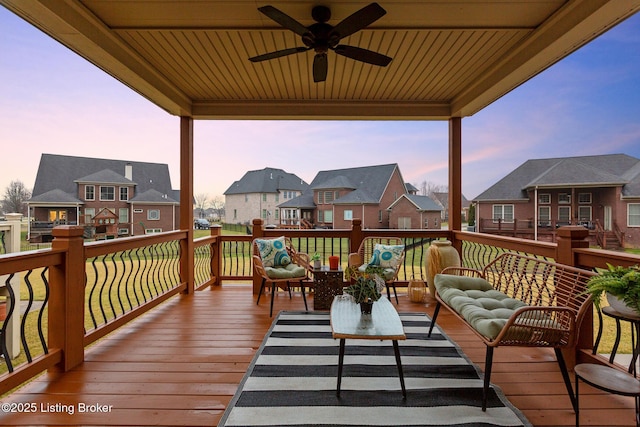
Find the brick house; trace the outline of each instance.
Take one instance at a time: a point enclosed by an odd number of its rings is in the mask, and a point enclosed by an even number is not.
[[[350,228],[353,217],[361,219],[363,228],[390,228],[389,207],[401,196],[407,192],[405,184],[397,164],[381,165],[323,171],[319,172],[310,184],[310,190],[301,196],[277,205],[281,212],[296,212],[297,217],[303,218],[303,226],[311,227]]]
[[[310,185],[294,174],[288,173],[281,169],[267,167],[261,170],[248,171],[240,180],[236,181],[224,192],[225,200],[225,222],[239,224],[250,224],[253,219],[262,218],[265,225],[275,225],[280,224],[281,212],[277,207],[279,203],[300,196]]]
[[[168,165],[164,164],[46,154],[42,154],[31,198],[27,201],[29,222],[29,238],[33,241],[48,241],[51,237],[51,229],[57,225],[82,225],[86,227],[85,236],[110,238],[179,229],[179,191],[172,189]]]
[[[478,231],[486,233],[509,235],[539,240],[554,241],[556,228],[565,225],[582,225],[590,230],[590,237],[594,245],[609,247],[623,246],[640,247],[640,159],[623,154],[602,155],[528,160],[475,198]]]
[[[402,194],[389,208],[389,228],[400,229],[437,229],[441,228],[442,206],[428,196],[412,194]]]

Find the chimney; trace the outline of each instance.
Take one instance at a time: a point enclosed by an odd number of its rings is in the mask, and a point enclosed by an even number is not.
[[[132,176],[132,165],[129,163],[128,162],[125,166],[125,178],[127,178],[129,180],[133,181]]]

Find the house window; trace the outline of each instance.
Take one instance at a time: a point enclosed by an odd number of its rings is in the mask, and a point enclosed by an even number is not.
[[[558,203],[561,204],[570,204],[571,202],[571,195],[567,193],[559,193],[558,196]]]
[[[324,203],[326,204],[331,203],[334,199],[334,193],[330,191],[326,191],[324,194]]]
[[[275,211],[275,220],[279,220],[279,211],[277,208]]]
[[[129,221],[129,209],[127,208],[119,208],[119,215],[118,222],[121,223],[128,223]]]
[[[279,193],[276,193],[275,196],[275,202],[278,202],[279,200]]]
[[[95,186],[93,185],[86,185],[85,188],[85,200],[95,200]]]
[[[263,194],[262,195],[262,201],[266,202],[267,200],[267,194],[265,193]]]
[[[127,187],[120,187],[120,201],[127,201],[129,198],[129,188]]]
[[[66,210],[49,210],[49,214],[48,217],[50,222],[57,222],[61,224],[65,224],[66,222],[66,214],[67,214]]]
[[[262,209],[262,211],[261,216],[263,220],[267,218],[267,211],[266,209]]]
[[[133,210],[134,214],[139,214],[143,213],[143,209],[140,209],[138,208]]]
[[[115,199],[115,187],[113,186],[100,186],[100,200],[103,201],[114,201]]]
[[[542,227],[549,227],[551,224],[551,207],[549,206],[540,206],[538,209],[538,225]]]
[[[540,193],[538,196],[538,203],[543,204],[550,204],[551,202],[551,194],[549,193]]]
[[[344,220],[345,220],[349,221],[353,219],[353,211],[351,210],[345,210],[344,213]]]
[[[558,207],[558,219],[559,223],[564,224],[568,224],[570,223],[571,213],[571,208],[567,206],[560,206],[562,207]]]
[[[333,214],[332,210],[318,210],[318,222],[323,223],[332,223],[333,221]]]
[[[316,203],[321,204],[323,203],[323,192],[319,191],[317,194],[318,198],[318,202]]]
[[[592,211],[591,206],[579,206],[578,209],[578,217],[580,221],[591,221],[592,219]]]
[[[245,200],[245,202],[248,202],[248,196],[246,193],[244,198]]]
[[[631,227],[640,227],[640,203],[629,203],[627,206],[628,214],[627,226]]]
[[[149,209],[147,212],[147,220],[160,220],[160,210],[156,209]]]
[[[160,228],[146,228],[145,230],[145,234],[152,234],[161,233],[162,231],[162,229]]]
[[[382,222],[383,218],[383,214],[382,210],[379,210],[378,213],[378,221],[381,222]]]
[[[591,204],[592,202],[592,194],[590,193],[579,193],[578,196],[578,203],[581,204]]]
[[[514,220],[514,205],[493,205],[493,222],[498,222],[501,220],[504,222],[512,223]]]
[[[236,220],[237,218],[237,209],[234,209],[233,212],[233,219]]]

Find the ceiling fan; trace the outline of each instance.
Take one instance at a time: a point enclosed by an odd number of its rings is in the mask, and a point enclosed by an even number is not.
[[[330,49],[337,54],[373,65],[384,66],[388,65],[392,58],[382,54],[369,50],[353,46],[339,44],[340,40],[349,36],[371,24],[387,13],[378,3],[371,3],[343,20],[335,26],[328,24],[331,14],[330,8],[323,6],[314,6],[311,14],[316,23],[306,27],[283,12],[274,7],[269,5],[258,8],[259,11],[282,26],[301,36],[304,46],[295,47],[276,51],[248,58],[253,62],[258,62],[277,58],[314,49],[315,53],[313,65],[313,72],[314,82],[321,82],[326,80],[328,66],[327,53]]]

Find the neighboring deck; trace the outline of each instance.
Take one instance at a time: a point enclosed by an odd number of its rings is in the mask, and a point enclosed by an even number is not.
[[[191,295],[176,297],[100,341],[87,351],[84,364],[64,375],[46,374],[1,401],[36,403],[36,413],[9,414],[0,413],[0,425],[118,425],[215,426],[235,391],[272,321],[269,317],[268,297],[257,307],[249,285],[227,285]],[[575,418],[552,351],[521,348],[498,348],[495,353],[492,379],[535,426],[574,426]],[[608,395],[581,384],[581,426],[619,426],[634,425],[633,399]],[[465,353],[480,366],[484,364],[485,348],[472,332],[443,310],[438,319],[439,326],[462,347]],[[113,405],[109,413],[68,413],[60,406],[80,403]],[[303,310],[302,298],[297,295],[291,300],[282,293],[276,298],[274,310]],[[402,294],[398,311],[425,311],[432,314],[434,305],[415,304]],[[310,297],[309,308],[314,307]]]

